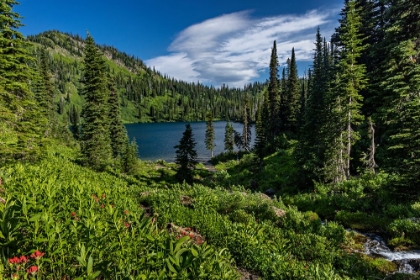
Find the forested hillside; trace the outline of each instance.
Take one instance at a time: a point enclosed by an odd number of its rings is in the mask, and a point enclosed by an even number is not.
[[[207,111],[211,110],[216,119],[228,119],[242,121],[242,111],[244,94],[248,95],[253,104],[257,104],[262,99],[263,83],[256,83],[248,85],[241,89],[225,87],[217,88],[199,83],[190,83],[179,81],[167,76],[163,76],[158,72],[148,67],[139,59],[121,52],[111,46],[97,46],[106,59],[108,70],[115,82],[121,106],[123,121],[127,123],[140,122],[175,121],[183,121],[204,120]],[[46,49],[48,54],[48,61],[50,70],[53,75],[56,97],[57,109],[63,120],[67,118],[73,123],[81,111],[84,100],[80,92],[81,86],[82,60],[84,53],[85,40],[78,35],[65,34],[58,31],[48,31],[37,35],[28,36],[28,40],[34,43],[30,50],[35,56],[39,56],[40,49]],[[251,108],[253,118],[255,119],[256,105]]]
[[[419,279],[420,269],[420,125],[420,6],[416,0],[346,0],[333,38],[323,38],[320,28],[314,35],[313,65],[306,77],[299,77],[294,47],[284,68],[279,63],[276,40],[272,46],[268,81],[247,86],[243,89],[217,88],[174,80],[146,67],[141,61],[109,47],[97,45],[89,32],[85,39],[53,30],[26,39],[19,31],[21,17],[14,10],[16,0],[0,0],[0,279],[274,279]],[[225,153],[213,157],[211,168],[198,163],[193,131],[188,123],[176,149],[176,163],[141,161],[138,157],[136,141],[130,141],[123,122],[193,120],[206,120],[206,148],[212,152],[214,147],[213,119],[241,120],[244,131],[238,132],[227,122],[224,141]],[[250,146],[250,125],[256,121],[256,145]]]

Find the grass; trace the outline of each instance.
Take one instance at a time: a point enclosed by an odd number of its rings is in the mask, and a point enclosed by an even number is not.
[[[221,156],[215,159],[218,172],[212,173],[201,165],[195,173],[193,186],[175,182],[176,165],[164,162],[140,162],[136,176],[128,176],[115,170],[99,173],[77,164],[79,155],[77,149],[53,143],[45,152],[43,160],[35,164],[16,163],[0,169],[0,176],[3,182],[1,196],[7,202],[0,205],[0,234],[1,252],[0,273],[4,279],[13,279],[15,274],[21,278],[61,279],[240,279],[241,275],[251,273],[265,279],[381,279],[385,277],[404,279],[401,275],[394,274],[396,265],[383,259],[372,258],[359,253],[363,242],[362,236],[345,231],[344,226],[385,230],[393,238],[390,243],[399,248],[411,248],[416,246],[418,229],[414,220],[406,220],[408,216],[418,215],[419,202],[408,204],[393,204],[383,186],[389,175],[364,176],[336,187],[332,196],[328,186],[317,185],[315,191],[287,194],[285,190],[279,190],[277,199],[271,199],[257,191],[288,184],[288,180],[282,177],[292,166],[291,153],[287,151],[278,153],[266,158],[262,172],[255,165],[255,157],[247,154]],[[371,202],[382,197],[386,212],[380,206],[376,211]],[[248,189],[250,179],[259,183],[255,189]],[[322,225],[320,217],[329,221],[326,225]]]

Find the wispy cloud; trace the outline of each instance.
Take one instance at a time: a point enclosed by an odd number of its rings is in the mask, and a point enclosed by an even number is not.
[[[295,48],[297,60],[307,61],[312,60],[316,28],[320,26],[323,36],[330,36],[336,23],[334,19],[336,11],[323,11],[315,10],[299,15],[282,15],[256,19],[251,17],[251,11],[245,11],[223,15],[191,26],[179,33],[168,49],[171,54],[150,59],[146,61],[147,65],[154,67],[162,73],[185,81],[210,83],[216,86],[224,84],[234,87],[241,87],[254,79],[259,78],[262,71],[268,68],[271,49],[273,41],[277,39],[277,50],[280,63],[284,63],[290,55],[291,49]]]

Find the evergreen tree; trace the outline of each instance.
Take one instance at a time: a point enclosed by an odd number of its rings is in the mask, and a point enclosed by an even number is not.
[[[40,72],[41,84],[40,89],[37,93],[37,100],[42,112],[47,119],[51,122],[54,118],[54,87],[51,78],[51,74],[49,68],[48,56],[47,51],[43,48],[41,48],[40,53]]]
[[[381,88],[385,95],[381,109],[385,120],[385,145],[387,149],[386,155],[388,162],[385,166],[386,170],[400,174],[402,179],[398,188],[405,193],[419,193],[418,182],[420,178],[420,98],[419,94],[420,89],[420,9],[417,1],[404,1],[400,0],[394,2],[388,12],[389,17],[385,40],[388,44],[388,57],[382,62],[385,70]]]
[[[250,113],[249,112],[249,104],[248,95],[245,95],[244,106],[244,114],[243,125],[242,142],[242,146],[245,150],[245,151],[249,152],[251,139],[251,122],[249,118]]]
[[[234,129],[231,123],[229,121],[226,123],[225,130],[224,145],[224,149],[229,153],[233,153],[234,149],[235,142],[234,141]]]
[[[263,109],[259,108],[257,113],[256,128],[256,137],[254,147],[255,154],[257,155],[260,162],[262,162],[265,155],[266,144],[267,140],[266,138],[263,120],[262,115],[262,110]]]
[[[298,73],[294,48],[293,48],[290,62],[290,66],[288,67],[287,84],[287,91],[285,95],[287,96],[287,116],[285,117],[287,125],[285,130],[294,138],[298,130],[298,121],[300,110],[300,87],[299,82]]]
[[[69,115],[69,119],[71,126],[72,124],[72,129],[73,135],[76,140],[79,140],[80,136],[80,127],[79,129],[80,123],[80,114],[75,105],[73,104],[70,110]]]
[[[119,102],[118,94],[114,83],[112,77],[109,80],[109,91],[110,93],[108,101],[109,107],[109,115],[108,117],[110,122],[109,127],[110,136],[111,142],[111,146],[113,157],[116,158],[122,155],[124,151],[124,147],[128,140],[127,132],[125,127],[121,119],[120,107]]]
[[[187,124],[184,132],[179,144],[174,147],[176,150],[176,157],[175,161],[179,166],[176,176],[180,182],[186,181],[187,183],[192,184],[193,182],[193,171],[195,167],[198,162],[197,159],[197,153],[195,149],[196,142],[195,141],[190,124]]]
[[[316,36],[314,59],[313,68],[309,76],[309,82],[305,111],[303,127],[299,131],[299,141],[295,151],[295,156],[299,170],[299,179],[303,188],[311,186],[313,180],[319,180],[324,164],[324,158],[326,147],[326,142],[323,134],[325,123],[325,93],[327,89],[326,82],[326,72],[324,60],[325,56],[323,41],[318,28]]]
[[[18,3],[14,0],[4,0],[0,2],[0,88],[2,89],[0,93],[0,122],[6,129],[7,133],[11,138],[8,137],[9,141],[0,143],[0,159],[5,160],[12,158],[29,159],[36,158],[40,153],[40,147],[42,144],[42,136],[40,128],[44,126],[46,120],[42,115],[36,102],[35,96],[30,87],[33,80],[33,75],[28,63],[33,59],[28,55],[27,48],[28,44],[22,34],[17,31],[21,24],[19,14],[12,11],[13,7]]]
[[[213,157],[213,152],[215,145],[214,141],[215,139],[215,133],[213,125],[213,116],[211,111],[210,110],[207,114],[206,119],[206,126],[205,139],[205,143],[206,149],[210,151],[211,153],[211,157]]]
[[[101,170],[105,168],[110,162],[112,153],[109,129],[108,107],[107,104],[109,96],[107,86],[108,85],[106,73],[105,63],[100,53],[96,47],[93,38],[88,34],[85,46],[85,55],[83,63],[84,67],[83,79],[82,81],[84,85],[83,92],[86,102],[84,106],[82,114],[84,118],[84,122],[82,125],[82,139],[81,150],[85,160],[86,164],[96,169]]]
[[[367,82],[366,77],[366,66],[357,62],[361,55],[364,46],[360,31],[362,23],[356,4],[356,0],[348,0],[345,4],[342,14],[341,24],[338,30],[339,44],[340,49],[339,52],[340,59],[338,63],[338,75],[337,79],[338,81],[336,89],[334,89],[340,109],[342,130],[339,137],[342,137],[345,149],[342,153],[344,157],[345,164],[344,169],[347,180],[350,176],[351,150],[356,141],[360,139],[359,133],[357,127],[363,119],[361,112],[362,102],[363,98],[360,92],[365,86]]]
[[[270,71],[268,90],[269,115],[269,122],[270,132],[268,135],[270,141],[273,142],[278,133],[279,119],[279,93],[280,87],[279,89],[278,68],[278,59],[277,52],[276,41],[274,41],[271,54],[269,73]]]
[[[124,150],[122,154],[122,164],[123,170],[126,174],[135,175],[137,174],[138,168],[139,167],[138,160],[138,147],[134,138],[131,142],[127,141],[124,144]]]

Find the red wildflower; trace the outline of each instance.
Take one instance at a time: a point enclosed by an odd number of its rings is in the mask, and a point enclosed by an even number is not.
[[[105,199],[106,197],[106,195],[104,194],[102,194],[102,199]]]
[[[124,226],[127,228],[129,228],[130,227],[130,223],[126,222],[124,222]]]
[[[16,264],[20,263],[20,259],[17,257],[12,257],[14,258],[11,258],[7,261],[11,264]]]
[[[33,274],[34,274],[38,271],[38,267],[36,266],[32,266],[28,268],[27,271],[28,273]]]
[[[21,256],[20,258],[20,262],[22,263],[26,263],[28,260],[29,259],[25,256]]]
[[[16,274],[12,274],[12,278],[13,280],[18,279],[19,279],[19,276]]]
[[[31,258],[37,259],[37,260],[41,258],[44,254],[45,253],[43,253],[38,250],[35,251],[35,252],[31,254]]]
[[[104,204],[101,204],[101,208],[104,208],[105,207]]]
[[[71,212],[71,216],[74,217],[76,216],[76,213],[75,212]]]
[[[190,238],[194,238],[194,233],[191,233],[189,234]]]
[[[129,214],[129,212],[126,208],[126,210],[124,210],[124,214],[127,215]]]

